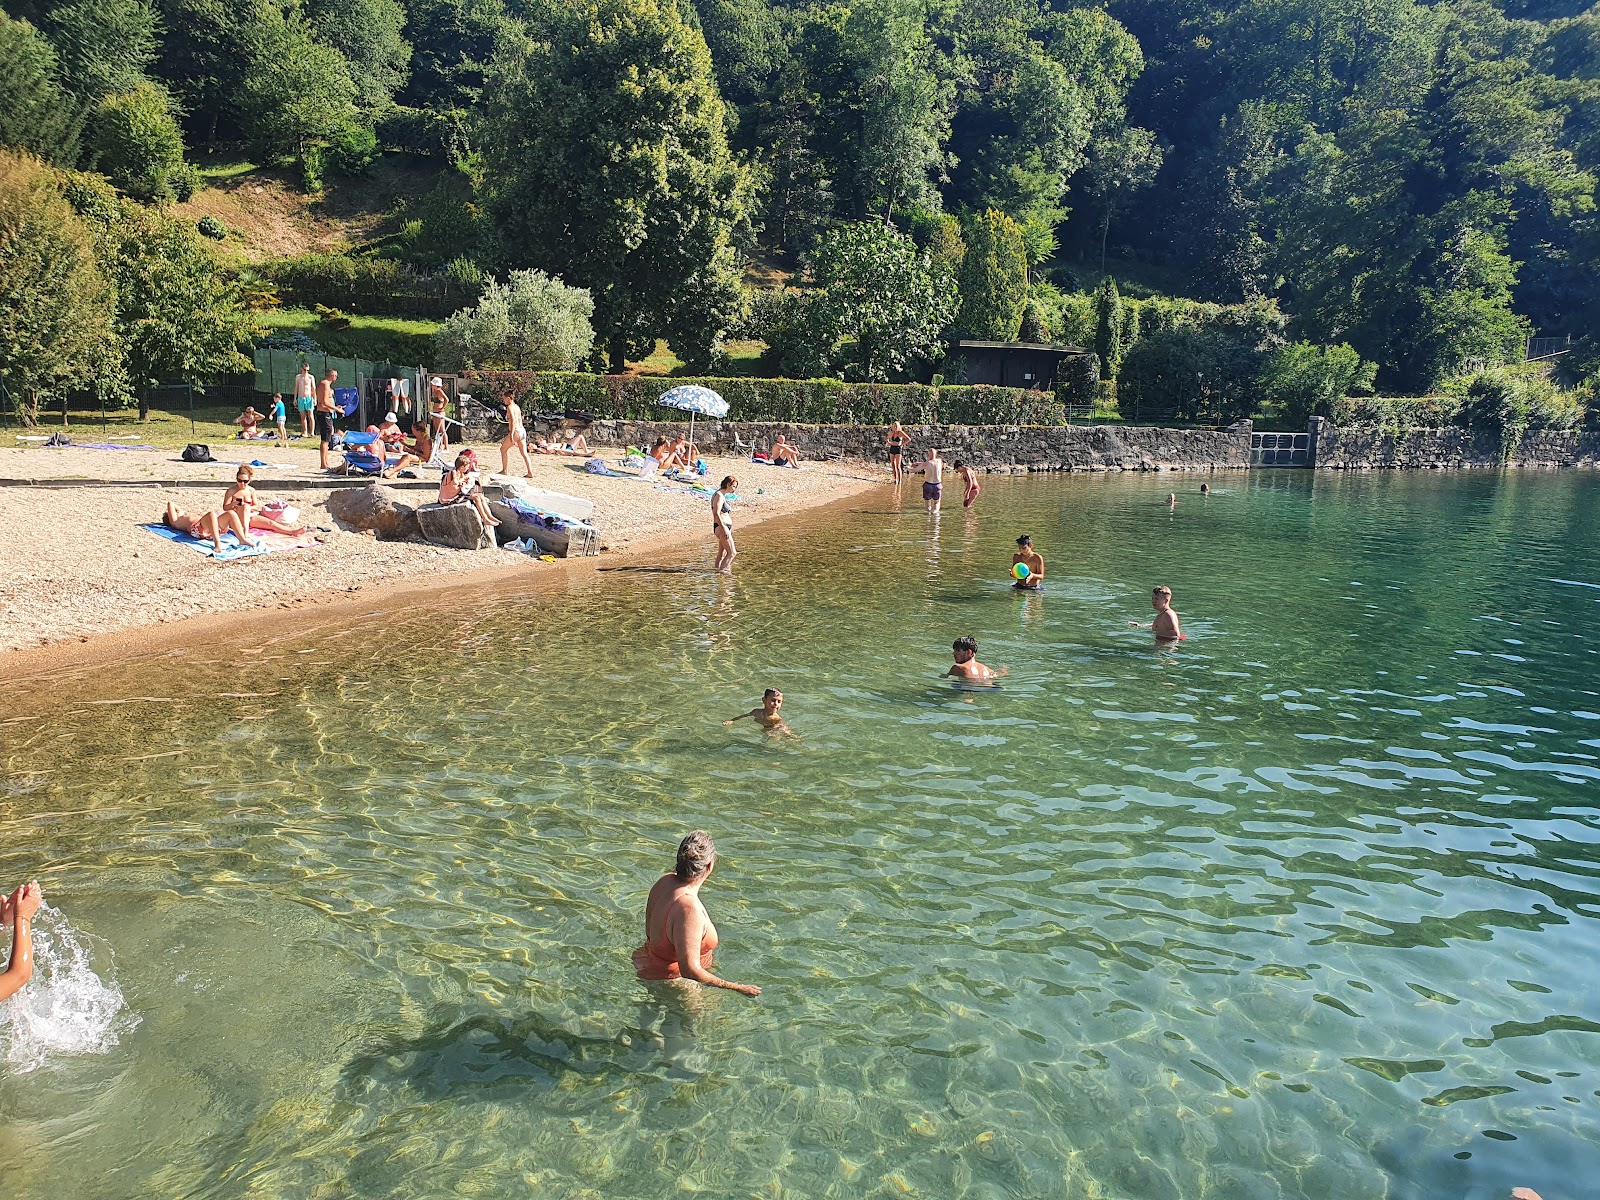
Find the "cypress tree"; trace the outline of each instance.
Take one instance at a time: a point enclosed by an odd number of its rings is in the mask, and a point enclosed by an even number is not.
[[[961,305],[957,318],[957,327],[969,337],[1008,342],[1017,338],[1027,294],[1027,264],[1025,244],[1020,226],[1003,212],[991,208],[973,221],[959,278]]]
[[[1100,359],[1102,380],[1115,378],[1123,353],[1123,324],[1121,299],[1114,279],[1107,275],[1099,288],[1096,301],[1097,319],[1095,342],[1095,350]]]

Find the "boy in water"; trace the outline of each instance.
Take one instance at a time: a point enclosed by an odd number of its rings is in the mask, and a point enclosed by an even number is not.
[[[956,461],[954,466],[963,484],[963,497],[962,504],[964,509],[970,509],[981,492],[981,486],[978,480],[976,471],[963,461]]]
[[[781,691],[775,688],[767,688],[764,692],[761,705],[724,722],[724,726],[730,726],[739,720],[749,718],[754,719],[756,723],[771,732],[784,733],[791,732],[781,716],[783,697]]]
[[[1151,628],[1157,641],[1169,641],[1186,640],[1182,633],[1178,615],[1171,607],[1172,590],[1164,585],[1155,587],[1152,592],[1152,605],[1157,615],[1151,623],[1130,622],[1137,628]]]
[[[1026,579],[1017,580],[1013,586],[1020,589],[1035,589],[1042,588],[1046,568],[1044,559],[1033,547],[1031,535],[1022,535],[1017,540],[1017,550],[1013,558],[1013,575],[1018,564],[1028,567],[1029,574]]]
[[[976,660],[977,644],[975,638],[968,636],[956,638],[952,645],[954,664],[947,673],[951,677],[967,683],[984,686],[993,685],[996,675],[994,670]]]

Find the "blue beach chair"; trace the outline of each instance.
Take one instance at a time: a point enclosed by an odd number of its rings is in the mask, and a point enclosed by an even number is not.
[[[341,470],[347,474],[379,475],[387,465],[377,435],[367,432],[347,432],[343,438],[344,461]]]

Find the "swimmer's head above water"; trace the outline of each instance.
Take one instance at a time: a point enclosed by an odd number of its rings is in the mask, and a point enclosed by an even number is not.
[[[952,649],[956,663],[962,663],[976,656],[977,647],[976,638],[969,636],[963,636],[954,640]]]
[[[714,865],[717,855],[715,846],[708,834],[703,831],[694,831],[682,839],[678,848],[674,873],[680,881],[687,882],[709,873]]]
[[[775,688],[767,688],[764,692],[762,702],[764,711],[768,715],[776,715],[783,705],[783,696],[780,690]]]
[[[1032,540],[1031,535],[1023,534],[1016,539],[1016,543],[1019,547],[1024,549],[1031,548],[1032,544]]]

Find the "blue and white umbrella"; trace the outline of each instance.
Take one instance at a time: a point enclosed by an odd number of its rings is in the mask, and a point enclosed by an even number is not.
[[[692,444],[694,421],[697,414],[719,419],[728,415],[729,405],[720,395],[711,389],[695,385],[681,385],[662,393],[658,402],[664,406],[690,412],[689,439]]]

